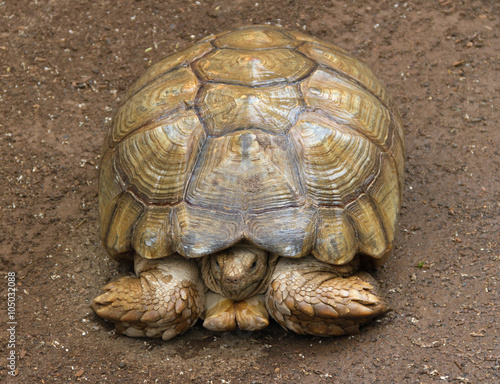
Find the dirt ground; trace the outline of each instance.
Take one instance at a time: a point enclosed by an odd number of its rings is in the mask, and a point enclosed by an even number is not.
[[[2,271],[0,318],[0,381],[15,383],[383,383],[500,383],[499,271],[500,155],[500,4],[497,0],[317,1],[282,0],[158,1],[7,0],[0,3],[0,267]],[[204,36],[247,24],[277,24],[301,30],[339,45],[369,64],[387,85],[399,106],[405,125],[407,146],[406,181],[397,247],[390,261],[375,273],[394,310],[363,329],[360,335],[328,339],[290,335],[275,324],[260,332],[210,333],[199,324],[182,336],[167,342],[116,335],[111,325],[96,317],[88,305],[106,282],[129,273],[128,269],[109,259],[99,243],[97,211],[97,167],[103,135],[127,87],[154,62]],[[17,287],[14,311],[7,312],[9,282]],[[15,360],[6,360],[14,350]]]

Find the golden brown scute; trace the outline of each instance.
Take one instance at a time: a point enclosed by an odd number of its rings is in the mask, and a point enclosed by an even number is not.
[[[340,48],[303,34],[269,26],[253,26],[206,38],[189,49],[172,55],[152,66],[131,88],[117,114],[106,140],[100,175],[99,209],[103,244],[112,256],[119,259],[129,257],[135,251],[145,258],[159,258],[177,252],[187,257],[199,257],[213,253],[245,239],[271,252],[288,257],[301,257],[311,253],[319,259],[334,264],[347,263],[359,252],[382,262],[392,247],[400,205],[403,180],[404,147],[402,123],[385,87],[367,67]]]

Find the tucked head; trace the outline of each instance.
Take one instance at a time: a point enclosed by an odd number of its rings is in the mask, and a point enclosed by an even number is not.
[[[229,299],[236,301],[245,299],[259,293],[260,290],[270,274],[269,253],[251,245],[243,244],[234,246],[210,256],[208,262],[209,276],[208,280],[204,275],[207,285],[213,290],[218,291]],[[214,290],[213,284],[217,285]]]

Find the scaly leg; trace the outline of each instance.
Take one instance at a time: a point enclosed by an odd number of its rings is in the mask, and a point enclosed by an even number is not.
[[[93,301],[92,307],[97,315],[115,323],[117,332],[133,337],[160,337],[167,340],[189,329],[197,320],[204,309],[204,285],[200,277],[198,267],[195,261],[186,259],[178,255],[173,255],[162,259],[148,260],[136,255],[135,262],[135,272],[140,277],[123,277],[102,287],[106,292],[97,297]]]
[[[321,336],[332,336],[358,333],[360,325],[370,322],[375,317],[388,311],[388,306],[385,300],[378,295],[378,286],[375,280],[367,273],[361,272],[351,276],[345,277],[346,266],[334,266],[319,261],[312,257],[298,259],[281,258],[272,277],[266,297],[266,302],[270,315],[282,326],[299,334],[311,334]]]

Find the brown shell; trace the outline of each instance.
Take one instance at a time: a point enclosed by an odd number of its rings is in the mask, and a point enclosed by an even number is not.
[[[245,240],[280,256],[301,257],[311,253],[318,259],[334,264],[344,264],[360,253],[382,262],[392,247],[400,208],[403,179],[404,147],[402,123],[387,90],[366,66],[340,48],[300,33],[269,26],[252,26],[206,38],[185,51],[174,54],[154,65],[132,86],[116,115],[107,137],[101,167],[99,205],[102,241],[107,251],[115,258],[129,257],[135,251],[145,258],[161,258],[177,252],[187,257],[199,257],[210,254]]]

